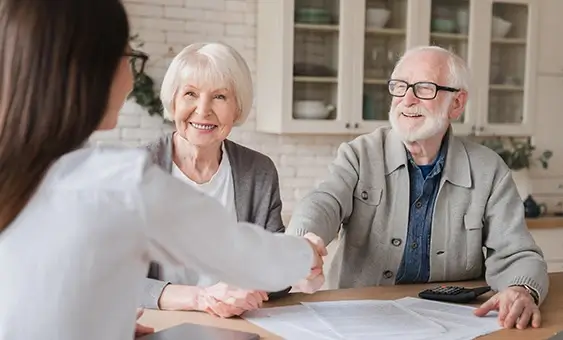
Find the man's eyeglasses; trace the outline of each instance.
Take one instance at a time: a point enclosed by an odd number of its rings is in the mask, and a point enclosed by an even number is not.
[[[140,51],[133,50],[131,51],[126,53],[123,55],[130,57],[130,62],[133,74],[136,77],[144,72],[145,65],[147,61],[149,58],[148,54],[145,53]]]
[[[423,100],[430,100],[434,99],[437,95],[438,91],[458,92],[460,89],[438,85],[432,82],[419,82],[412,84],[410,84],[405,81],[401,80],[392,79],[388,81],[388,90],[391,95],[397,97],[404,97],[406,94],[409,88],[413,87],[413,92],[416,97]]]

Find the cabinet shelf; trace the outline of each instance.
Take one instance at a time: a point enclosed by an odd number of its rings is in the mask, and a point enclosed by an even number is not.
[[[468,40],[468,35],[464,34],[451,33],[433,32],[429,35],[433,38],[452,40]]]
[[[388,80],[386,79],[385,79],[368,78],[364,79],[364,84],[382,85],[386,85]]]
[[[338,32],[339,28],[339,26],[338,25],[328,24],[317,24],[299,23],[295,23],[294,27],[295,27],[296,30],[302,30],[317,31],[334,32]]]
[[[490,87],[491,90],[504,91],[524,91],[524,88],[521,86],[516,85],[500,84],[491,84]]]
[[[397,36],[401,36],[406,35],[406,31],[404,29],[388,28],[373,28],[367,27],[365,31],[367,33],[365,34],[376,35],[382,35]]]
[[[469,36],[465,34],[451,33],[433,32],[429,35],[434,39],[453,40],[462,41],[467,41]],[[526,45],[526,39],[514,38],[492,38],[491,41],[492,44],[520,45]]]
[[[526,39],[514,38],[494,38],[490,40],[492,44],[501,44],[520,45],[526,45]]]
[[[331,77],[311,76],[294,76],[293,78],[294,82],[307,83],[337,83],[337,77]]]

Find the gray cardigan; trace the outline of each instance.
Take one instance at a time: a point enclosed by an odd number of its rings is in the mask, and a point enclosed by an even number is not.
[[[273,161],[267,156],[238,144],[229,140],[224,140],[224,146],[231,166],[234,185],[235,207],[238,221],[251,223],[259,225],[270,231],[283,233],[285,229],[281,216],[282,204],[280,196],[278,173]],[[151,155],[153,162],[158,165],[164,170],[171,173],[173,161],[173,133],[169,133],[149,144],[147,148]],[[164,288],[170,282],[158,281],[158,264],[152,263],[149,275],[144,284],[144,292],[141,302],[142,307],[158,309],[158,301]]]
[[[538,291],[542,302],[547,294],[549,283],[546,263],[539,248],[526,227],[523,205],[508,167],[496,153],[484,146],[449,135],[448,150],[433,214],[430,251],[430,282],[466,280],[481,278],[484,271],[488,284],[497,291],[512,285],[526,284]],[[302,235],[309,231],[318,234],[327,245],[340,233],[342,240],[340,244],[342,257],[332,263],[331,273],[337,274],[331,280],[338,283],[336,288],[344,288],[379,285],[393,285],[406,245],[409,210],[409,177],[405,147],[398,135],[388,128],[381,128],[340,146],[336,158],[331,165],[328,177],[296,206],[286,233]]]

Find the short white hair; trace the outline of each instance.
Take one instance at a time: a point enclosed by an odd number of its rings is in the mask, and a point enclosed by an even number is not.
[[[235,125],[240,125],[245,122],[251,110],[253,103],[253,86],[251,74],[248,65],[239,53],[231,46],[221,43],[194,43],[184,48],[172,61],[164,77],[161,88],[160,95],[163,106],[164,119],[173,120],[174,104],[179,88],[188,82],[194,82],[201,86],[208,86],[216,88],[226,88],[234,92],[236,99],[239,115],[235,121]]]
[[[396,64],[392,76],[393,79],[396,71],[409,56],[423,52],[428,52],[440,54],[446,57],[448,69],[449,69],[448,80],[447,86],[464,90],[469,92],[470,75],[470,71],[465,61],[460,57],[454,53],[448,50],[438,46],[417,46],[406,51]]]

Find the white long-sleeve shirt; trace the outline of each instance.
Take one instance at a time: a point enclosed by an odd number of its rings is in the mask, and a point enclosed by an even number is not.
[[[202,183],[198,183],[189,178],[173,161],[171,175],[179,179],[188,184],[195,189],[215,199],[225,208],[233,222],[238,220],[235,202],[234,182],[232,170],[226,149],[223,142],[222,149],[222,156],[217,171],[208,182]],[[207,287],[218,283],[218,279],[184,266],[179,267],[175,266],[167,266],[160,263],[160,275],[159,279],[167,282],[171,282],[175,284],[183,284],[203,287]]]
[[[146,276],[150,260],[191,265],[226,282],[243,288],[276,291],[295,283],[307,275],[313,261],[312,249],[303,238],[271,233],[253,225],[241,223],[237,227],[218,202],[150,164],[147,155],[141,150],[97,147],[81,149],[65,155],[51,167],[34,196],[12,224],[0,234],[0,340],[37,339],[69,340],[130,339],[134,332],[135,312],[142,287],[139,283]]]

